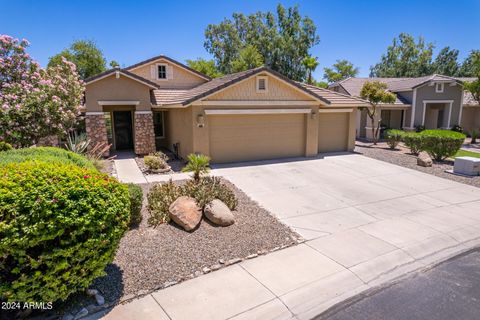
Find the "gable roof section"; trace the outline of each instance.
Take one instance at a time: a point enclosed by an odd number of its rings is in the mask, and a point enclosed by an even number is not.
[[[87,85],[100,80],[116,74],[123,75],[131,79],[141,83],[153,89],[157,89],[160,87],[157,84],[144,78],[123,69],[115,68],[106,71],[97,75],[90,77],[86,79],[85,80],[86,85]]]
[[[154,57],[140,62],[125,68],[123,69],[126,70],[131,70],[142,66],[161,59],[166,60],[173,64],[194,74],[206,80],[211,80],[212,78],[200,72],[189,67],[188,66],[177,61],[164,55],[161,55]]]
[[[211,95],[223,89],[233,85],[243,80],[251,77],[257,74],[264,72],[270,73],[270,74],[305,93],[315,99],[329,106],[329,101],[316,93],[308,89],[296,82],[291,80],[280,74],[266,67],[260,67],[236,73],[213,79],[210,81],[189,90],[154,90],[152,103],[156,105],[175,104],[180,104],[184,106],[188,105],[195,101]]]
[[[301,85],[320,96],[321,96],[329,101],[331,105],[358,106],[369,106],[369,102],[363,99],[345,94],[340,93],[330,90],[303,83]]]

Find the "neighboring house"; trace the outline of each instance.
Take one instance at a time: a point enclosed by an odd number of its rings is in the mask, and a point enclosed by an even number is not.
[[[357,107],[368,106],[364,100],[324,89],[295,82],[267,68],[262,67],[213,79],[165,56],[159,56],[123,69],[113,69],[86,80],[85,103],[87,136],[94,142],[112,143],[114,150],[132,149],[138,154],[148,154],[160,148],[168,148],[183,158],[192,153],[200,153],[210,156],[213,162],[228,162],[302,156],[314,156],[321,152],[352,151],[355,143],[355,118]]]
[[[397,98],[394,104],[382,104],[375,120],[389,128],[412,130],[419,126],[424,126],[428,129],[434,129],[438,128],[449,129],[456,125],[461,125],[468,133],[473,129],[480,130],[480,104],[473,99],[471,94],[463,90],[463,81],[473,81],[475,78],[456,78],[433,74],[435,75],[415,78],[348,78],[333,84],[329,88],[337,92],[359,97],[362,86],[365,82],[374,80],[386,83],[389,91],[395,93]],[[371,139],[371,121],[364,110],[357,114],[357,137]]]

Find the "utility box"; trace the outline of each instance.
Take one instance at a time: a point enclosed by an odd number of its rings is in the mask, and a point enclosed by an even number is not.
[[[471,157],[465,156],[467,157],[459,157],[455,158],[453,172],[457,174],[467,175],[472,176],[479,176],[480,174],[480,158]]]

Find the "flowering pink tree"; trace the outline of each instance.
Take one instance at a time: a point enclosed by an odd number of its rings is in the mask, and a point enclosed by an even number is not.
[[[5,141],[19,147],[25,147],[38,143],[40,138],[52,135],[65,135],[76,123],[84,88],[84,84],[79,78],[74,64],[64,59],[59,65],[45,70],[25,52],[29,44],[27,40],[18,40],[6,35],[0,35],[0,141]]]

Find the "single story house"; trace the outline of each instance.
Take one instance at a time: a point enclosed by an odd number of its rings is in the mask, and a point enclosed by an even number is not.
[[[131,150],[140,155],[148,154],[162,148],[167,148],[183,158],[192,153],[200,153],[210,156],[213,162],[230,162],[302,156],[313,156],[323,152],[352,151],[355,143],[355,122],[357,108],[369,105],[362,99],[293,81],[265,67],[258,68],[213,79],[188,67],[177,61],[161,55],[122,69],[116,68],[86,79],[85,102],[86,133],[93,143],[111,143],[113,150]]]
[[[455,125],[461,125],[467,133],[474,129],[480,132],[480,104],[472,98],[472,94],[463,90],[463,81],[472,81],[476,78],[457,78],[434,74],[429,76],[414,78],[348,78],[330,85],[329,89],[358,98],[363,84],[368,81],[379,81],[387,84],[388,90],[396,94],[396,101],[391,104],[381,104],[375,121],[389,128],[412,130],[419,126],[423,126],[428,129],[450,129]],[[365,110],[358,113],[356,121],[357,130],[356,137],[371,139],[371,121]]]

